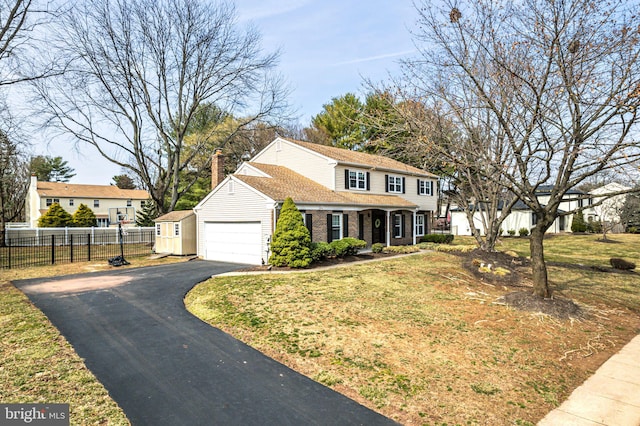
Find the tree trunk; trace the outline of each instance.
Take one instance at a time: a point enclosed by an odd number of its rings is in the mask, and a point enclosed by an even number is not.
[[[546,264],[544,258],[543,241],[545,230],[537,226],[532,229],[530,240],[531,261],[533,282],[533,294],[543,298],[551,298],[551,291],[549,287]]]

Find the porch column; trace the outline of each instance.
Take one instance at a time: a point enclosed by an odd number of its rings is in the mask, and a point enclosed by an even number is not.
[[[391,233],[390,229],[391,225],[390,216],[390,212],[388,209],[386,212],[386,246],[388,247],[392,245],[390,243],[391,239]]]
[[[413,224],[411,232],[412,232],[412,244],[415,245],[416,245],[416,227],[417,225],[416,220],[417,212],[414,210],[412,214],[413,215],[413,219],[412,224]]]

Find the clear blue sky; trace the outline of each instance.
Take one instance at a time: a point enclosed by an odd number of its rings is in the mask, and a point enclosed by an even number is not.
[[[416,14],[411,0],[375,0],[371,1],[329,0],[320,1],[304,0],[235,0],[240,26],[250,22],[261,32],[264,50],[269,51],[280,49],[281,53],[279,70],[290,83],[292,90],[290,101],[300,116],[300,124],[307,127],[311,117],[321,111],[323,104],[330,102],[331,98],[352,92],[364,97],[363,78],[368,78],[375,82],[386,80],[389,74],[397,75],[399,70],[398,61],[415,53],[409,30],[415,28]],[[113,175],[120,174],[120,169],[102,158],[89,146],[80,147],[81,153],[74,152],[71,144],[58,143],[49,147],[38,149],[38,154],[63,156],[76,171],[76,175],[70,183],[109,184]]]

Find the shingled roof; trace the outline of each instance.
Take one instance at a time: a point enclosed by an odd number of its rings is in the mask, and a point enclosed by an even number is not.
[[[114,185],[95,185],[73,184],[58,182],[51,182],[37,181],[37,192],[42,197],[88,198],[101,199],[136,199],[145,200],[149,198],[149,192],[142,190],[121,189]]]
[[[274,200],[279,202],[283,201],[290,196],[296,204],[315,204],[382,207],[415,208],[416,205],[398,196],[390,195],[378,195],[333,191],[285,167],[251,162],[250,165],[271,177],[264,177],[235,174],[234,177],[245,183]]]
[[[193,210],[181,210],[179,211],[173,211],[154,219],[154,222],[177,222],[195,214]]]
[[[404,173],[428,177],[436,177],[436,175],[387,157],[345,149],[284,138],[280,138],[298,145],[344,164],[353,165],[391,171],[399,171]]]

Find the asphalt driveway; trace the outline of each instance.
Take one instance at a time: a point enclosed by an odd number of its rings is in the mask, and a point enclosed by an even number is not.
[[[22,280],[14,283],[40,308],[67,339],[135,425],[386,425],[394,422],[276,362],[223,332],[208,325],[187,312],[182,298],[194,285],[213,275],[237,269],[240,265],[201,261],[45,279]]]

